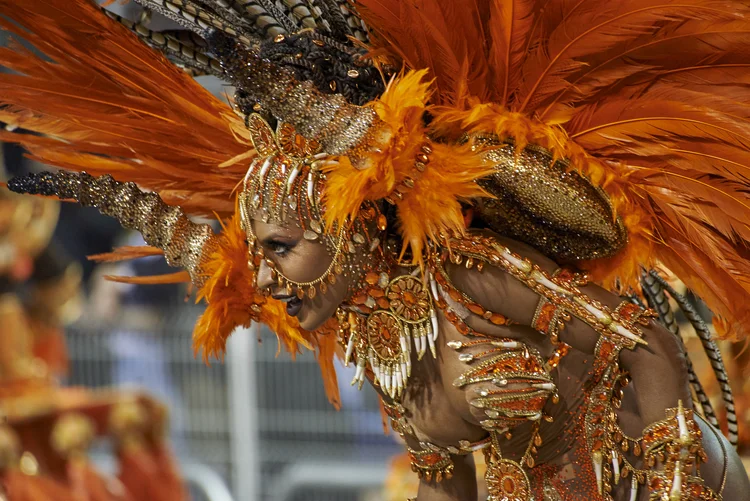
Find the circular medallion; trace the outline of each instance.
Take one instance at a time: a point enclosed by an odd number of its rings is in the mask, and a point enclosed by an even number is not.
[[[387,295],[390,305],[390,310],[399,317],[410,323],[415,323],[424,321],[429,317],[430,303],[430,298],[428,292],[419,279],[411,276],[403,276],[395,279],[391,282],[388,288]]]
[[[367,333],[370,345],[380,360],[392,360],[398,358],[401,352],[401,327],[397,318],[391,312],[380,310],[372,313],[367,320]]]
[[[489,493],[488,501],[528,501],[530,498],[530,487],[528,478],[522,467],[516,462],[504,459],[501,459],[488,465],[485,477]]]

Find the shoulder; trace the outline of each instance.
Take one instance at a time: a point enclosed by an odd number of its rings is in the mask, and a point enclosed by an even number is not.
[[[525,284],[501,268],[491,265],[491,261],[483,266],[469,265],[464,257],[459,263],[448,261],[445,266],[446,274],[456,288],[487,309],[501,314],[521,324],[530,325],[539,301],[539,295]],[[540,267],[545,271],[552,272],[559,267],[555,262],[529,246],[488,231],[472,232],[471,236],[480,236],[488,238],[493,242],[508,248],[512,252]]]

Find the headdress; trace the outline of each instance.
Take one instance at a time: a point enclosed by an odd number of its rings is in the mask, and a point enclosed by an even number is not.
[[[746,259],[750,233],[748,92],[747,7],[738,2],[695,0],[560,1],[504,0],[470,2],[361,0],[355,4],[337,0],[225,2],[220,0],[137,0],[142,5],[179,23],[185,30],[161,32],[103,11],[90,2],[0,0],[2,28],[23,38],[46,56],[42,59],[18,44],[0,51],[0,61],[16,73],[0,75],[0,120],[37,134],[1,133],[0,139],[21,142],[38,160],[83,174],[44,174],[10,181],[11,189],[70,198],[99,208],[145,234],[147,243],[163,250],[171,264],[185,267],[209,305],[196,330],[197,346],[217,355],[234,327],[255,320],[268,322],[293,353],[301,343],[331,354],[327,338],[301,331],[277,303],[255,290],[241,218],[258,209],[278,218],[286,211],[311,210],[309,234],[335,236],[333,245],[365,245],[355,226],[380,201],[396,207],[398,228],[409,255],[418,263],[427,244],[464,230],[466,218],[529,244],[558,260],[585,268],[602,284],[623,290],[636,284],[642,267],[666,266],[698,293],[739,337],[750,324],[750,260]],[[232,109],[191,81],[194,74],[214,74],[237,88]],[[188,213],[231,217],[219,236],[187,219]],[[274,192],[262,182],[271,173],[278,184]],[[242,185],[236,214],[232,193]]]

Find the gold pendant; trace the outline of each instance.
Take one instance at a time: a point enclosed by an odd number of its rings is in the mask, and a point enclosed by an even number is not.
[[[531,492],[529,480],[524,470],[517,462],[506,459],[499,459],[488,462],[485,478],[489,494],[488,501],[531,501]]]
[[[357,369],[352,384],[363,385],[365,374],[365,370],[368,363],[374,377],[374,382],[379,384],[385,393],[392,398],[398,397],[402,394],[411,373],[412,361],[411,351],[413,346],[420,360],[428,348],[436,357],[435,342],[437,335],[437,319],[429,291],[418,277],[404,275],[392,279],[378,295],[381,299],[381,308],[372,312],[367,318],[362,329],[352,317],[348,323],[350,331],[344,363],[348,363],[352,353],[356,352],[357,360]]]

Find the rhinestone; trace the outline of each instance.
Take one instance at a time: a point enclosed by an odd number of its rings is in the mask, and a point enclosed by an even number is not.
[[[365,238],[362,234],[358,233],[355,233],[353,236],[353,241],[358,244],[364,244],[365,242]]]
[[[472,354],[464,353],[458,356],[459,361],[466,363],[470,363],[474,360],[474,356]]]
[[[424,172],[425,169],[427,165],[421,162],[416,162],[415,164],[415,168],[420,172]]]
[[[347,76],[351,78],[358,78],[359,76],[359,72],[356,70],[352,69],[347,71]]]
[[[310,222],[310,226],[312,230],[318,233],[322,233],[322,227],[320,223],[316,220],[311,220]]]
[[[318,233],[315,232],[310,230],[305,230],[303,234],[303,237],[308,240],[317,240],[319,237]]]
[[[323,41],[318,39],[315,39],[311,42],[320,47],[322,47],[326,44]]]
[[[291,195],[290,194],[287,198],[287,204],[289,208],[293,211],[297,209],[297,201],[295,196]]]
[[[274,41],[275,43],[279,43],[283,42],[286,38],[287,37],[283,34],[279,34],[274,37]]]
[[[387,287],[389,282],[389,278],[387,274],[382,272],[379,276],[378,282],[378,286],[382,288],[383,288]]]
[[[463,343],[461,341],[451,340],[446,343],[448,347],[449,347],[455,350],[459,350],[463,347]]]
[[[347,248],[348,252],[352,254],[356,253],[356,248],[353,242],[352,241],[348,241],[347,244]]]
[[[371,252],[375,250],[379,245],[380,243],[380,239],[378,238],[374,238],[376,239],[373,239],[370,245],[370,250]]]
[[[252,107],[254,111],[259,112],[262,110],[262,106],[258,103],[254,104],[253,107]]]
[[[260,195],[256,193],[253,197],[252,200],[252,206],[257,209],[259,207],[260,203]]]

